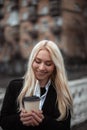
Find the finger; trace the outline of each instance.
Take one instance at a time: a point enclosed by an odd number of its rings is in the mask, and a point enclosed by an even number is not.
[[[44,118],[43,114],[40,114],[36,112],[34,113],[33,111],[32,115],[34,120],[38,122],[38,123],[42,122],[43,118]]]
[[[32,125],[32,116],[28,116],[30,117],[21,117],[20,119],[23,124],[27,126],[28,126]]]
[[[39,122],[34,118],[32,118],[32,126],[38,126],[39,124]]]
[[[44,115],[43,115],[42,111],[32,111],[32,114],[37,116],[42,119],[44,119]]]

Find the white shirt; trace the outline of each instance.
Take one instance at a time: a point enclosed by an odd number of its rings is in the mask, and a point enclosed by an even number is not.
[[[41,97],[40,94],[40,86],[38,80],[36,83],[33,95],[40,97],[40,102],[39,109],[41,110],[46,97],[49,87],[51,83],[51,80],[49,80],[47,84],[45,86],[46,91]]]

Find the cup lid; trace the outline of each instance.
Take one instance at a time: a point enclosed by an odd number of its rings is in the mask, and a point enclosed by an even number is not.
[[[37,96],[25,96],[23,99],[23,101],[39,101],[41,99]]]

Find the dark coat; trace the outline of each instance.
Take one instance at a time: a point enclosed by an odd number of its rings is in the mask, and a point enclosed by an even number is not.
[[[17,98],[22,88],[23,84],[23,79],[14,79],[16,80],[12,80],[9,84],[7,88],[5,96],[3,102],[0,115],[0,125],[3,129],[4,130],[42,130],[40,129],[45,130],[50,129],[54,130],[52,129],[59,130],[70,130],[70,126],[71,116],[69,112],[69,115],[62,121],[56,121],[56,118],[60,117],[59,116],[59,112],[57,108],[56,101],[56,96],[57,98],[56,92],[53,86],[51,84],[48,91],[47,96],[42,108],[44,116],[45,116],[44,120],[40,124],[39,126],[24,126],[20,120],[18,109],[17,100]]]

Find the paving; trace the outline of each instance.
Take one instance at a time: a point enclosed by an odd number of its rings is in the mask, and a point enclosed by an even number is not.
[[[72,127],[71,130],[87,130],[87,119],[85,122],[78,124]]]

